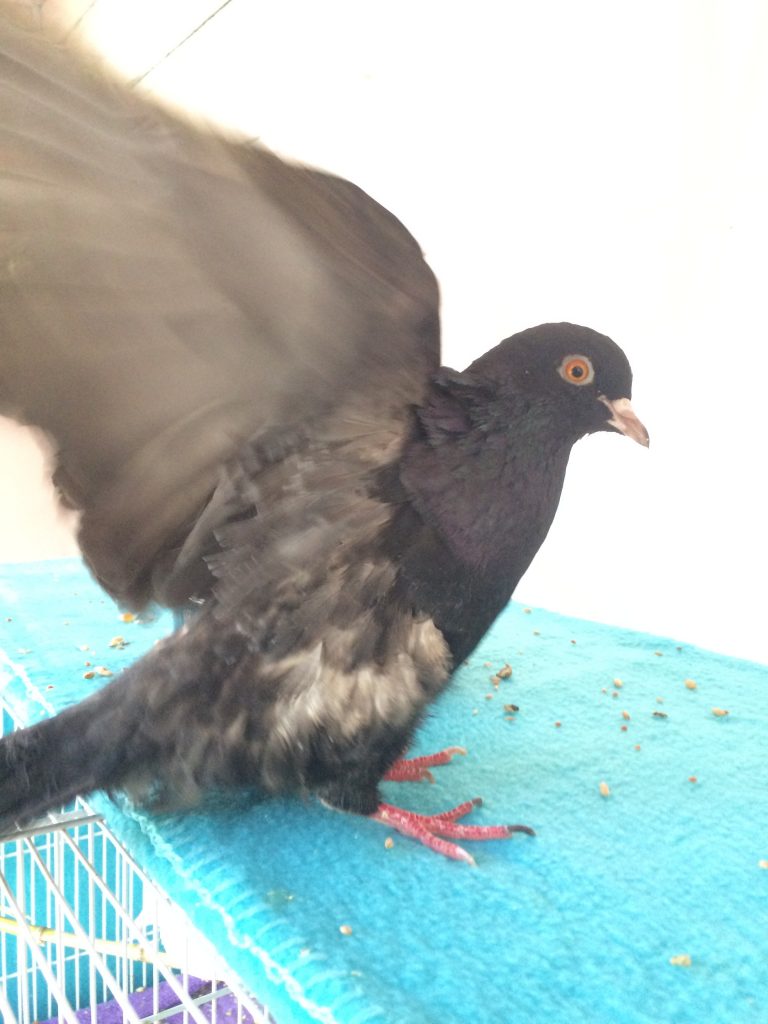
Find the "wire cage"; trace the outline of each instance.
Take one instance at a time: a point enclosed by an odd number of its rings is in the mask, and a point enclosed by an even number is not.
[[[268,1011],[249,995],[214,948],[193,928],[182,911],[156,886],[86,802],[78,799],[70,808],[0,839],[0,1017],[7,1024],[39,1024],[56,1021],[72,1024],[110,1024],[167,1021],[171,1024],[275,1024]],[[3,733],[17,726],[8,706],[3,704]]]

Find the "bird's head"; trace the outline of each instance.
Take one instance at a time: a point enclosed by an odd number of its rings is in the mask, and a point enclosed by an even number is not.
[[[611,339],[588,328],[567,323],[539,325],[508,338],[473,362],[466,372],[469,377],[490,383],[503,400],[506,395],[527,396],[531,402],[551,409],[559,422],[567,427],[573,438],[601,430],[617,431],[647,447],[649,443],[648,432],[631,407],[632,371],[624,352]]]

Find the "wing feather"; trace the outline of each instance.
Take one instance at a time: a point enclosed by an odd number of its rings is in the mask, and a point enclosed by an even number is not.
[[[56,449],[55,480],[66,502],[81,510],[80,545],[99,579],[117,597],[133,605],[166,596],[163,579],[221,481],[221,469],[246,442],[266,432],[293,432],[354,402],[365,409],[360,430],[401,423],[439,362],[437,287],[416,243],[399,221],[352,184],[192,125],[134,93],[81,54],[73,54],[11,24],[0,5],[0,412],[45,430]]]

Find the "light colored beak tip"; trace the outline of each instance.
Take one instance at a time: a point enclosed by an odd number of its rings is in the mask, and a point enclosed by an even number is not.
[[[622,432],[642,446],[646,448],[650,448],[650,439],[648,431],[639,419],[635,418],[635,422],[631,423],[630,428]]]
[[[637,426],[633,424],[628,427],[626,424],[614,424],[621,433],[633,440],[645,448],[650,448],[650,439],[647,431],[643,426],[638,419]]]

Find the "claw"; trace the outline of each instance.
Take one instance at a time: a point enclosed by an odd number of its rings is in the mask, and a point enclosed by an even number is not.
[[[464,817],[484,802],[479,796],[440,813],[429,815],[408,811],[387,803],[381,803],[371,817],[422,843],[426,847],[444,856],[474,865],[475,859],[459,844],[451,841],[456,839],[477,841],[507,838],[514,833],[522,833],[533,836],[535,831],[526,825],[475,826],[457,823],[460,818]],[[468,753],[464,747],[455,746],[446,748],[431,755],[397,759],[384,777],[384,781],[434,781],[430,768],[449,763],[455,755]]]
[[[449,840],[457,839],[478,841],[507,838],[514,833],[519,832],[534,836],[535,831],[526,825],[477,826],[457,824],[456,819],[467,814],[483,802],[478,797],[447,811],[432,815],[425,815],[405,810],[383,802],[371,817],[375,820],[393,827],[398,831],[417,840],[430,849],[447,857],[475,864],[474,858],[458,844]]]

